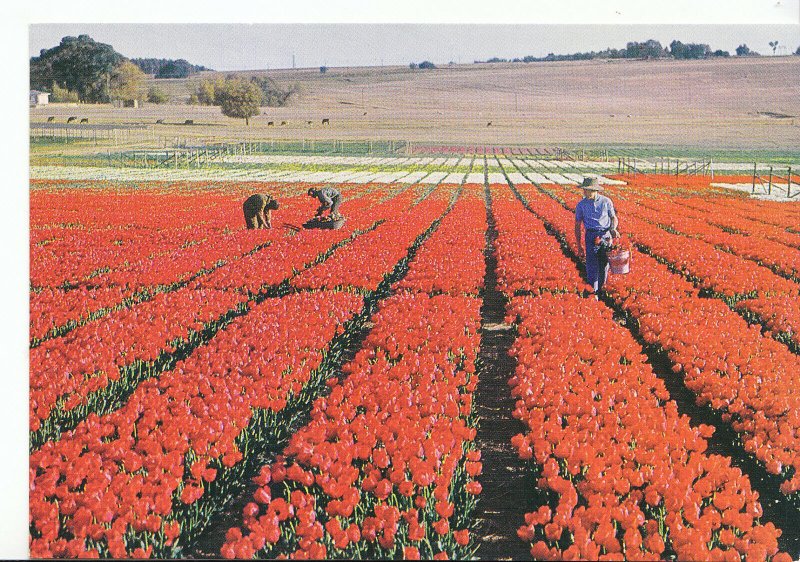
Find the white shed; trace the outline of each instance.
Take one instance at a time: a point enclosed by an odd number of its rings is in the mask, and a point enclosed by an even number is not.
[[[30,90],[30,106],[47,105],[49,102],[49,97],[50,93],[38,91],[39,90]]]

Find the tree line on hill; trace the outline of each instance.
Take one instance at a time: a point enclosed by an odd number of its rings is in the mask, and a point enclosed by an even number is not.
[[[204,71],[213,70],[200,65],[194,65],[183,59],[172,60],[168,59],[144,58],[135,58],[130,60],[139,67],[144,73],[152,75],[157,79],[176,78],[185,78],[192,74]]]
[[[730,57],[731,55],[728,51],[720,50],[712,50],[709,45],[701,43],[684,43],[674,39],[667,48],[663,47],[659,41],[651,39],[643,42],[628,42],[625,48],[621,49],[608,48],[604,50],[558,55],[551,53],[543,57],[528,56],[510,59],[497,57],[493,57],[484,61],[476,60],[475,63],[518,62],[537,62],[606,59],[658,59],[662,58],[685,59],[704,59],[718,57]],[[752,51],[745,43],[735,48],[736,56],[761,56],[758,52]],[[775,53],[779,41],[771,41],[770,45]],[[800,46],[794,54],[800,56]]]

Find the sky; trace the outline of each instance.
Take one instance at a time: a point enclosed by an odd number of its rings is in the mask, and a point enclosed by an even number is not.
[[[97,41],[110,44],[117,51],[129,58],[183,58],[192,63],[223,71],[329,66],[355,66],[400,65],[427,60],[441,65],[449,62],[468,63],[493,57],[509,58],[603,50],[608,47],[624,48],[627,42],[656,39],[665,47],[672,41],[708,43],[713,50],[720,49],[734,53],[737,46],[743,43],[762,54],[774,54],[768,42],[776,40],[780,43],[776,54],[791,54],[800,46],[800,25],[760,24],[710,25],[582,24],[531,24],[513,25],[491,24],[320,24],[301,24],[32,24],[29,30],[29,56],[38,56],[41,50],[56,46],[64,36],[87,34]]]

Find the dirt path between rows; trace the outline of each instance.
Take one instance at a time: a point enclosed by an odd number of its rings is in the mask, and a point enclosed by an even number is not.
[[[515,533],[524,522],[524,512],[536,503],[533,492],[535,486],[525,464],[518,456],[511,443],[512,436],[525,430],[523,424],[512,417],[515,402],[507,382],[514,372],[516,361],[507,353],[515,338],[513,327],[504,323],[506,299],[496,288],[496,271],[497,261],[492,247],[497,234],[491,211],[488,189],[486,194],[489,225],[487,232],[485,293],[481,314],[482,319],[479,358],[481,369],[475,399],[475,413],[481,418],[477,434],[477,444],[482,453],[483,473],[479,479],[483,487],[476,514],[479,540],[478,559],[507,560],[530,559],[529,548]]]

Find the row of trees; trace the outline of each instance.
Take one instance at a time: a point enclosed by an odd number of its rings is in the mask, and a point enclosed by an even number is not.
[[[249,125],[249,118],[258,115],[262,106],[279,107],[286,105],[290,98],[300,90],[296,83],[286,88],[281,87],[273,80],[267,77],[253,76],[248,79],[229,75],[223,78],[207,79],[200,82],[190,97],[189,104],[196,104],[220,106],[223,114],[230,117],[245,119],[246,125]]]
[[[183,59],[172,60],[168,59],[144,58],[136,58],[130,60],[135,64],[145,73],[153,76],[158,79],[173,78],[185,78],[192,74],[202,71],[211,70],[203,66],[198,65],[194,65]]]
[[[258,99],[258,103],[262,106],[275,107],[282,107],[286,105],[292,96],[296,95],[299,91],[299,87],[296,83],[287,87],[283,87],[270,78],[263,76],[251,76],[248,80],[231,74],[224,77],[206,79],[199,82],[190,96],[189,104],[214,105],[222,106],[226,95],[232,89],[247,87],[253,91],[252,95]]]
[[[702,59],[716,57],[730,57],[731,55],[728,51],[720,50],[712,50],[709,45],[701,43],[686,43],[676,40],[672,41],[668,47],[663,47],[659,41],[651,39],[643,42],[629,42],[624,49],[616,49],[610,48],[600,51],[594,51],[561,55],[550,53],[544,57],[528,56],[510,59],[495,57],[482,61],[474,62],[527,62],[605,59],[644,59],[663,58],[686,59]],[[745,43],[736,48],[736,56],[761,56],[756,52],[751,50]],[[769,45],[775,54],[779,41],[771,41]],[[796,55],[800,55],[800,47],[797,48]]]

